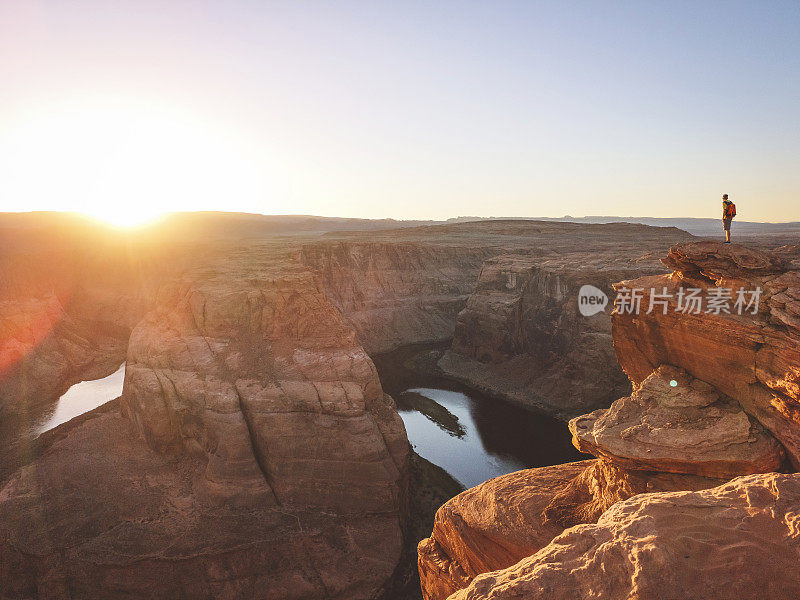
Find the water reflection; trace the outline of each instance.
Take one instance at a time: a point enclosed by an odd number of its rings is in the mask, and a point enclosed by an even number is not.
[[[419,374],[407,368],[404,363],[418,349],[407,348],[375,357],[374,361],[384,387],[395,399],[410,442],[418,454],[443,468],[465,487],[472,487],[490,478],[524,468],[553,465],[588,458],[573,447],[566,423],[478,393],[440,376]]]
[[[569,444],[569,436],[564,423],[491,400],[474,398],[464,392],[433,388],[414,388],[397,394],[398,409],[405,424],[410,442],[418,454],[442,467],[465,487],[471,487],[493,477],[525,468],[566,462],[582,458]]]
[[[104,378],[96,380],[81,382],[74,385],[63,395],[59,399],[52,414],[40,422],[35,428],[35,435],[39,435],[86,412],[90,411],[111,400],[121,395],[124,381],[125,364],[112,374]]]
[[[442,405],[429,396],[432,392],[443,391],[439,390],[418,389],[420,390],[408,390],[400,394],[397,399],[398,410],[409,412],[416,411],[423,415],[445,432],[454,437],[463,438],[468,434],[459,421],[459,417],[455,415]]]

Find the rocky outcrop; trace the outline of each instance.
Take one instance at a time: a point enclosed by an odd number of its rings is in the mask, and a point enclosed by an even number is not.
[[[443,600],[469,584],[479,574],[506,568],[535,553],[565,529],[577,524],[594,522],[612,505],[640,493],[682,490],[701,490],[717,486],[725,480],[698,476],[626,470],[602,460],[593,460],[519,471],[493,479],[466,491],[447,502],[437,512],[431,536],[418,545],[418,560],[423,596],[426,600]]]
[[[605,511],[616,503],[642,493],[665,492],[680,490],[694,491],[716,487],[726,480],[701,476],[652,471],[632,470],[623,468],[603,459],[594,461],[576,477],[554,495],[551,501],[542,513],[545,522],[559,524],[563,529],[582,523],[594,523]]]
[[[546,524],[542,512],[559,490],[586,469],[590,461],[563,465],[526,470],[495,478],[460,494],[443,505],[437,512],[431,536],[420,542],[418,549],[418,563],[423,594],[425,600],[442,600],[464,587],[478,574],[508,567],[544,546],[564,528],[554,524]]]
[[[613,296],[612,282],[632,276],[664,272],[656,255],[647,250],[690,236],[674,230],[654,231],[616,224],[584,231],[585,237],[573,237],[571,246],[563,247],[568,234],[562,231],[563,239],[546,239],[540,247],[493,257],[484,263],[475,289],[457,319],[452,347],[438,363],[445,373],[482,390],[563,418],[569,418],[591,409],[606,405],[630,390],[629,382],[619,367],[612,348],[610,308],[584,317],[579,311],[579,292],[583,286],[592,286],[598,295]],[[633,234],[637,243],[631,244]]]
[[[439,598],[442,585],[448,590],[473,580],[450,598],[570,598],[596,596],[606,598],[794,598],[800,583],[785,559],[796,560],[798,547],[793,518],[800,506],[800,476],[769,473],[786,468],[785,454],[797,465],[800,357],[797,352],[800,287],[796,273],[782,257],[734,245],[699,242],[674,246],[663,263],[676,270],[670,275],[649,276],[615,285],[619,293],[612,319],[615,350],[635,390],[606,408],[571,420],[570,427],[576,447],[599,458],[553,492],[548,503],[528,513],[526,525],[545,535],[555,528],[569,528],[545,547],[503,570],[488,564],[482,575],[471,572],[459,578],[444,576],[423,584],[430,598]],[[502,540],[459,539],[446,555],[491,553]],[[711,303],[695,311],[687,308],[690,295]],[[441,520],[458,524],[460,519],[441,511]],[[427,546],[420,546],[420,568],[425,567]],[[727,478],[758,472],[726,483]],[[479,498],[482,486],[469,491]]]
[[[434,243],[427,241],[332,241],[303,245],[299,259],[317,272],[332,302],[345,316],[357,334],[360,343],[370,354],[388,351],[407,344],[452,339],[456,317],[473,288],[483,260],[497,251],[490,245],[481,244],[471,247],[449,243]]]
[[[614,464],[628,469],[689,474],[725,478],[746,474],[776,471],[782,467],[783,449],[761,425],[745,413],[736,401],[721,396],[709,384],[688,376],[683,371],[670,367],[662,366],[643,381],[632,395],[615,401],[609,409],[600,409],[590,414],[575,418],[569,424],[575,446],[580,450],[606,459]]]
[[[724,485],[705,491],[642,494],[614,505],[602,515],[597,523],[570,528],[536,553],[507,569],[479,575],[468,587],[451,596],[451,600],[467,600],[521,598],[553,600],[596,597],[612,599],[633,598],[645,599],[686,598],[759,600],[764,598],[789,599],[800,596],[800,581],[794,565],[800,558],[800,533],[797,510],[800,505],[800,475],[761,474],[738,478]]]
[[[9,478],[0,492],[0,595],[6,597],[295,598],[373,598],[393,574],[400,556],[406,487],[408,442],[392,400],[384,394],[372,364],[314,276],[305,269],[273,265],[251,255],[245,261],[207,267],[162,290],[156,307],[132,333],[122,400],[66,429],[42,455]]]
[[[784,445],[795,468],[800,466],[800,332],[797,319],[800,308],[800,276],[797,271],[787,270],[786,263],[779,257],[734,244],[726,245],[713,242],[700,242],[672,248],[664,263],[676,269],[672,274],[622,282],[615,287],[629,297],[635,289],[642,304],[639,313],[620,311],[613,317],[614,343],[620,363],[634,385],[638,385],[661,364],[675,365],[737,401],[747,413],[756,419]],[[699,311],[686,299],[690,291],[707,302]],[[654,290],[661,303],[648,313]],[[720,294],[724,297],[708,307],[708,299]]]

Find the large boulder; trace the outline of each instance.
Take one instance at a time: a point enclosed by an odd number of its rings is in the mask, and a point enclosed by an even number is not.
[[[795,567],[800,557],[800,530],[798,519],[800,508],[800,475],[760,474],[737,478],[721,486],[703,491],[642,494],[614,505],[601,516],[597,524],[580,525],[567,530],[538,552],[507,569],[479,575],[468,587],[451,596],[451,600],[515,599],[570,600],[581,598],[656,600],[682,600],[692,598],[728,600],[794,599],[800,596],[800,578]]]
[[[542,512],[559,490],[589,466],[589,461],[520,471],[492,479],[466,491],[448,501],[437,511],[431,536],[420,542],[418,549],[418,563],[424,600],[443,600],[468,584],[478,574],[510,566],[544,546],[563,529],[557,524],[545,522]]]
[[[633,394],[615,401],[609,409],[601,409],[574,419],[569,424],[575,446],[581,451],[595,455],[627,469],[691,474],[722,478],[779,470],[783,461],[783,449],[768,431],[744,412],[736,401],[720,395],[712,386],[688,375],[682,370],[662,365],[642,382]]]

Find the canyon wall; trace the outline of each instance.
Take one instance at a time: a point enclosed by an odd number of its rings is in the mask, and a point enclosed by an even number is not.
[[[795,598],[800,581],[790,563],[798,558],[800,547],[794,520],[800,505],[798,474],[780,475],[796,467],[798,431],[796,383],[800,360],[797,354],[800,283],[796,272],[780,255],[717,242],[697,242],[673,246],[663,263],[674,272],[625,281],[615,286],[620,295],[612,318],[615,349],[634,389],[609,407],[575,418],[569,423],[575,446],[598,457],[596,461],[524,471],[494,479],[451,500],[438,511],[432,535],[419,546],[419,564],[425,599],[574,598],[594,594],[610,598]],[[711,302],[696,311],[686,308],[689,292],[682,288]],[[759,306],[735,303],[740,294],[748,301],[758,289]],[[498,488],[516,496],[513,501],[495,502]],[[521,531],[531,543],[524,549],[515,542]],[[628,299],[640,297],[640,309],[628,309]],[[547,542],[553,530],[562,534]]]
[[[372,363],[312,272],[298,266],[266,262],[264,248],[244,249],[162,288],[153,309],[131,334],[123,397],[56,431],[34,459],[5,481],[0,492],[0,597],[298,598],[374,598],[391,578],[400,557],[406,505],[408,441],[391,397],[384,394]]]
[[[143,313],[140,293],[123,246],[88,226],[75,230],[76,223],[63,217],[50,227],[33,228],[26,220],[16,227],[0,221],[0,413],[4,420],[38,414],[76,382],[105,376],[116,370],[124,360],[130,330]]]
[[[629,390],[630,384],[618,364],[612,347],[610,307],[586,317],[578,311],[578,295],[583,286],[592,286],[608,297],[613,297],[612,283],[617,280],[665,271],[653,249],[691,236],[676,230],[655,231],[622,224],[615,224],[595,230],[587,237],[573,236],[567,246],[564,239],[547,240],[541,247],[490,258],[484,263],[475,289],[457,318],[452,346],[439,362],[439,366],[446,374],[489,393],[565,419],[609,403]]]
[[[456,317],[473,289],[483,260],[498,251],[484,245],[472,247],[427,241],[330,241],[304,245],[300,252],[300,261],[317,271],[332,302],[345,316],[357,334],[358,340],[369,354],[385,352],[407,344],[448,340],[453,336]]]
[[[693,237],[675,228],[656,228],[621,223],[598,225],[528,221],[487,221],[379,232],[368,234],[330,235],[330,240],[303,244],[298,259],[318,273],[327,293],[357,333],[359,341],[369,353],[378,353],[411,343],[454,340],[437,366],[447,375],[490,394],[565,418],[607,404],[630,388],[627,379],[618,366],[612,349],[610,310],[588,318],[577,313],[577,294],[583,284],[593,285],[613,295],[612,282],[641,275],[665,272],[657,254],[667,245]]]

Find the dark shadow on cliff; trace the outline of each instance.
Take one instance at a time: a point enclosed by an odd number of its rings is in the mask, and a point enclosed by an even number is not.
[[[417,560],[417,547],[420,541],[429,536],[433,527],[435,514],[439,507],[453,497],[463,491],[463,487],[441,468],[421,457],[411,450],[409,457],[410,474],[409,479],[409,513],[404,532],[404,544],[400,562],[386,589],[378,596],[378,600],[422,600]]]

